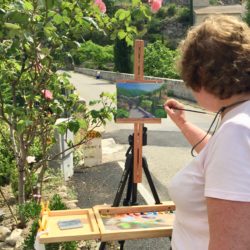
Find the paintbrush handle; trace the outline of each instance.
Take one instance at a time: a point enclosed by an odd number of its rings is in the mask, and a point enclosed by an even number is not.
[[[209,114],[207,112],[194,110],[181,108],[171,108],[174,110],[180,110],[190,112],[198,113],[205,114]]]

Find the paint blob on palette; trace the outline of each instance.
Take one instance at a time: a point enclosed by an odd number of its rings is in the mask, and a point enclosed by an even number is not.
[[[102,214],[101,217],[104,224],[106,230],[124,230],[137,229],[156,228],[169,226],[171,225],[167,220],[167,213],[165,212],[146,212],[144,213],[136,213],[118,214],[114,214],[108,215]]]

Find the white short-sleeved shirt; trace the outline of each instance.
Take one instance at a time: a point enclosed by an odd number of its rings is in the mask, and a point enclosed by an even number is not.
[[[168,187],[170,196],[176,205],[176,217],[173,230],[172,245],[173,250],[204,250],[208,249],[209,237],[209,233],[206,202],[206,197],[210,197],[228,200],[250,202],[250,100],[235,107],[226,113],[222,120],[218,130],[199,154],[192,162],[176,174],[171,181]]]

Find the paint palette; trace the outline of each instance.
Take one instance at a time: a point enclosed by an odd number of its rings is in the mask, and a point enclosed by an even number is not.
[[[71,210],[67,210],[49,211],[43,214],[42,219],[44,226],[46,223],[45,232],[39,236],[39,242],[42,244],[57,242],[76,241],[81,240],[100,239],[100,232],[97,225],[93,210],[91,209],[73,209]]]
[[[101,241],[116,240],[122,240],[133,239],[146,238],[163,237],[170,236],[172,232],[173,221],[174,219],[174,214],[169,211],[173,210],[167,205],[161,205],[146,206],[117,207],[104,206],[100,206],[94,207],[95,214],[101,233]]]
[[[151,228],[155,228],[167,226],[170,226],[169,222],[167,219],[166,212],[147,212],[143,213],[130,213],[122,214],[106,215],[102,214],[101,217],[106,230],[119,230],[136,229]]]

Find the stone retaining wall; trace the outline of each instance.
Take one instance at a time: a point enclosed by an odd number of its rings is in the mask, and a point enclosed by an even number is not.
[[[192,95],[191,90],[187,89],[183,81],[174,79],[145,76],[144,78],[147,80],[160,80],[167,84],[167,86],[169,93],[174,96],[183,99],[190,101],[195,101],[194,97]],[[75,72],[82,73],[87,75],[96,77],[98,71],[99,73],[100,71],[100,77],[103,79],[108,80],[114,82],[119,82],[119,79],[126,80],[130,80],[134,79],[134,74],[121,73],[117,72],[107,71],[96,70],[85,68],[75,67]]]

